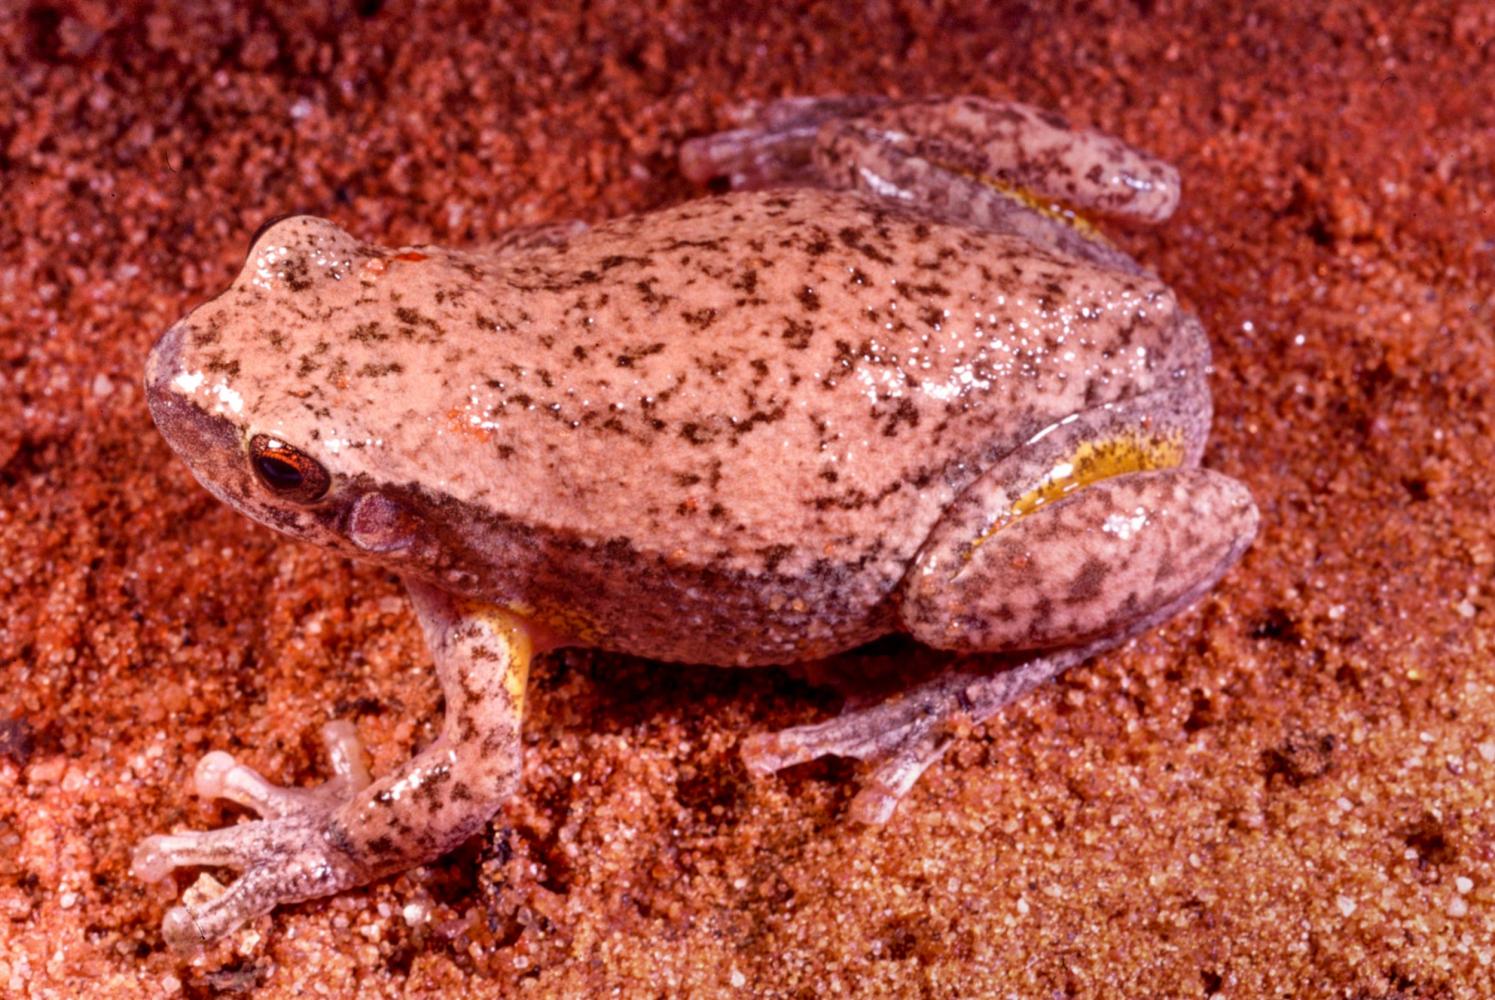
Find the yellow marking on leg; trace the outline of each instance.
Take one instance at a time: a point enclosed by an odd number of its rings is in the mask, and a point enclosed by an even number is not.
[[[1133,432],[1091,441],[1082,441],[1067,458],[1056,463],[1033,488],[1022,494],[971,543],[965,554],[968,562],[978,548],[1003,528],[1081,489],[1101,481],[1130,473],[1177,467],[1184,461],[1184,447],[1182,433],[1156,435]]]
[[[994,179],[977,177],[979,181],[988,187],[1045,217],[1070,227],[1089,239],[1108,245],[1108,241],[1093,222],[1077,210],[1068,207],[1053,199],[1043,198],[1024,188],[1008,185]]]
[[[1088,239],[1108,246],[1112,245],[1093,222],[1079,211],[1055,199],[1043,197],[1026,188],[1005,183],[993,177],[959,169],[947,164],[935,163],[942,169],[975,182],[1044,217],[1072,228]]]
[[[515,656],[512,666],[506,673],[504,679],[505,688],[511,696],[516,707],[522,714],[524,708],[529,668],[531,659],[527,648],[522,656]]]
[[[504,685],[518,710],[523,712],[529,670],[533,656],[534,644],[529,617],[514,610],[473,602],[465,609],[467,614],[483,623],[493,634],[504,642],[508,652],[508,661],[503,680]]]

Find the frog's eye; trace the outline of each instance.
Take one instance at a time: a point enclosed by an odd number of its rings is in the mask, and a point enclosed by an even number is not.
[[[320,499],[330,487],[330,476],[318,462],[292,446],[270,436],[256,435],[251,440],[249,446],[251,462],[256,475],[265,486],[277,495],[296,502],[309,503]]]

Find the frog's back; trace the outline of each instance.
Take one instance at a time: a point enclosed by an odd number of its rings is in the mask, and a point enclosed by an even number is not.
[[[1156,279],[1119,274],[1037,253],[1019,240],[929,221],[844,193],[794,190],[726,196],[604,225],[563,247],[506,265],[502,280],[519,290],[529,321],[493,320],[526,342],[523,348],[506,337],[474,337],[474,358],[484,373],[501,371],[476,406],[497,425],[512,454],[488,466],[500,480],[519,474],[507,503],[526,518],[549,509],[569,532],[644,541],[677,558],[751,571],[806,572],[819,560],[885,561],[896,575],[950,499],[983,467],[1064,416],[1160,385],[1194,360],[1174,339],[1174,299]]]

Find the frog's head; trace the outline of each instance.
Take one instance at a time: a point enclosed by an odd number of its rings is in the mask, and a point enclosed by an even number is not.
[[[161,433],[210,492],[242,513],[286,533],[351,554],[402,566],[435,561],[436,553],[423,551],[430,501],[410,485],[422,477],[388,467],[389,452],[405,445],[399,438],[411,404],[404,378],[386,377],[417,366],[409,346],[382,343],[373,319],[392,293],[398,301],[419,300],[419,285],[392,287],[390,252],[362,243],[326,220],[303,216],[280,219],[259,231],[240,275],[224,293],[200,306],[161,336],[147,359],[145,386],[151,413]]]

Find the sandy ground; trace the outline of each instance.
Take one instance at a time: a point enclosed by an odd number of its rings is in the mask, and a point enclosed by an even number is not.
[[[0,991],[12,995],[501,995],[568,996],[1469,997],[1495,994],[1495,533],[1491,521],[1495,252],[1495,15],[1488,3],[1166,4],[849,3],[801,9],[748,3],[525,5],[379,3],[118,5],[89,1],[0,6],[0,915]],[[176,891],[128,878],[130,846],[150,832],[233,821],[236,813],[188,794],[190,767],[206,750],[229,747],[280,781],[318,780],[317,725],[336,713],[355,719],[381,771],[433,736],[439,708],[416,624],[391,578],[257,528],[201,491],[151,427],[139,384],[145,351],[166,325],[228,282],[260,221],[291,210],[312,211],[383,242],[478,241],[514,224],[645,210],[692,196],[673,164],[680,140],[725,125],[727,108],[746,97],[857,92],[989,94],[1054,107],[1172,159],[1187,184],[1181,213],[1161,231],[1119,234],[1201,314],[1216,347],[1216,426],[1207,462],[1249,483],[1264,514],[1260,540],[1220,587],[1187,614],[1070,675],[962,739],[881,831],[842,822],[857,769],[832,760],[755,782],[735,757],[743,734],[826,716],[837,700],[776,671],[691,670],[578,652],[541,664],[534,679],[524,790],[484,835],[439,863],[259,920],[193,966],[162,952],[157,923]]]

